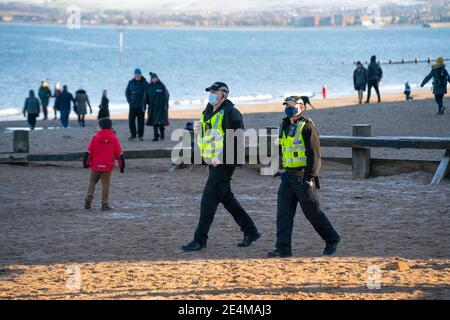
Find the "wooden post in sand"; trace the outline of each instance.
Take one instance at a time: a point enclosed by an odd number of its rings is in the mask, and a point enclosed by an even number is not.
[[[15,130],[13,133],[13,152],[16,153],[29,153],[29,132],[24,130]]]
[[[370,174],[370,148],[358,148],[352,147],[352,173],[353,179],[359,179],[368,178]],[[370,125],[366,124],[354,124],[353,127],[353,136],[367,137],[371,137],[371,129]]]

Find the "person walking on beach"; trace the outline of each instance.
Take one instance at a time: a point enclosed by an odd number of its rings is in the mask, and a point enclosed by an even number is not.
[[[150,83],[147,85],[144,96],[144,108],[148,107],[148,119],[146,124],[149,126],[153,126],[154,133],[154,137],[153,141],[164,140],[165,138],[165,128],[169,123],[168,119],[169,97],[169,93],[166,87],[155,73],[150,72]]]
[[[436,64],[432,66],[431,72],[426,76],[421,85],[423,88],[433,77],[433,92],[435,96],[435,100],[438,106],[438,111],[437,115],[443,115],[446,108],[443,103],[443,99],[447,91],[447,82],[450,82],[450,77],[448,71],[446,70],[444,61],[443,57],[439,57],[436,62]]]
[[[305,106],[300,97],[292,96],[285,99],[284,103],[286,116],[281,123],[279,136],[282,156],[282,164],[286,171],[281,174],[281,181],[278,191],[276,249],[268,254],[268,258],[281,257],[288,257],[292,256],[291,241],[294,221],[297,205],[299,203],[305,215],[316,231],[326,243],[323,255],[330,255],[334,253],[340,240],[339,236],[326,216],[320,209],[317,191],[320,187],[319,176],[318,176],[321,164],[319,135],[312,120],[304,116]]]
[[[55,107],[60,113],[61,124],[63,128],[68,128],[69,124],[69,117],[71,110],[71,105],[73,104],[75,110],[75,107],[76,103],[73,96],[69,91],[68,93],[68,89],[67,85],[64,85],[62,91],[56,98],[55,103]]]
[[[56,100],[58,96],[62,93],[62,88],[60,83],[56,83],[54,92],[53,97],[55,98],[54,105],[53,110],[54,108],[54,120],[58,120],[57,115],[58,110],[56,106]]]
[[[219,204],[222,203],[226,210],[231,214],[243,233],[243,240],[236,245],[240,247],[248,247],[261,236],[251,218],[232,193],[230,183],[237,164],[237,144],[234,140],[234,159],[227,162],[227,143],[225,134],[229,129],[233,132],[244,128],[242,115],[228,98],[229,90],[228,86],[222,82],[216,82],[205,90],[209,93],[209,102],[202,114],[201,119],[194,124],[194,131],[198,138],[197,142],[203,159],[208,163],[209,175],[201,198],[199,221],[194,236],[194,240],[181,248],[186,252],[203,250],[207,245],[208,234],[215,214]]]
[[[78,119],[79,126],[81,127],[85,127],[85,116],[87,113],[87,106],[88,106],[90,110],[90,114],[92,114],[92,108],[90,104],[89,98],[85,90],[81,89],[80,88],[77,92],[76,90],[75,99],[75,105],[76,103],[75,111],[77,115]]]
[[[29,95],[26,99],[24,104],[23,113],[24,117],[27,117],[27,119],[30,129],[33,130],[35,129],[36,121],[37,117],[39,117],[40,111],[40,104],[39,99],[36,98],[34,90],[30,90]]]
[[[101,210],[110,210],[109,201],[109,196],[110,180],[114,165],[115,160],[117,160],[119,164],[120,172],[124,173],[125,163],[120,143],[112,129],[112,121],[108,118],[103,118],[99,120],[99,130],[91,140],[84,155],[83,164],[84,168],[91,168],[91,172],[87,195],[85,199],[85,209],[89,209],[91,208],[96,185],[100,179],[102,182],[102,205]]]
[[[405,88],[404,93],[406,101],[414,100],[413,99],[413,97],[411,95],[412,90],[410,85],[409,82],[406,82],[405,84]]]
[[[377,63],[375,54],[371,57],[371,61],[368,66],[367,71],[368,93],[366,103],[370,103],[370,102],[372,87],[375,89],[378,99],[378,103],[381,103],[381,97],[379,88],[379,84],[383,76],[383,73],[381,68],[379,64]]]
[[[107,118],[111,117],[110,116],[109,107],[109,100],[107,96],[107,90],[103,90],[101,101],[99,108],[98,119]]]
[[[127,86],[126,91],[126,95],[127,101],[129,105],[129,127],[131,135],[129,139],[131,141],[136,139],[136,135],[138,134],[139,140],[143,141],[144,130],[145,116],[145,107],[143,101],[143,99],[147,84],[145,77],[143,77],[140,69],[136,68],[134,72],[134,78],[130,80]],[[137,121],[137,131],[136,128],[136,119]]]
[[[363,104],[362,103],[364,92],[365,90],[366,92],[367,78],[367,71],[364,67],[360,61],[358,61],[356,65],[357,66],[353,74],[354,89],[358,92],[358,98],[359,104]]]
[[[52,96],[52,94],[48,84],[45,80],[41,82],[41,85],[38,91],[38,95],[41,102],[43,114],[44,116],[43,120],[47,120],[48,118],[48,109],[49,101]]]

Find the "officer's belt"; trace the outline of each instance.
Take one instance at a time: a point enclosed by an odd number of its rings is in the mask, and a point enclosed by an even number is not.
[[[296,169],[291,168],[287,168],[286,167],[285,172],[291,175],[299,177],[303,179],[305,174],[305,167],[300,167],[302,168],[294,168]]]

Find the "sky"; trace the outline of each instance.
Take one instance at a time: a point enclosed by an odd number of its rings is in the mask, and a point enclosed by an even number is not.
[[[0,0],[0,2],[10,2],[37,3],[41,4],[45,2],[61,6],[77,5],[83,8],[119,9],[167,11],[171,10],[182,11],[216,11],[221,9],[225,11],[259,10],[282,9],[297,8],[302,6],[329,6],[340,7],[348,5],[355,6],[360,6],[390,3],[396,3],[409,4],[421,1],[413,0],[339,0],[249,0],[125,0],[98,0],[94,1],[90,0],[28,0],[24,1],[10,0]]]

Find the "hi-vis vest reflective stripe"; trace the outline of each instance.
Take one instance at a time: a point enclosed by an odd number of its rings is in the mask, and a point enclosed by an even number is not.
[[[307,167],[307,162],[306,151],[303,137],[302,132],[306,122],[302,121],[297,121],[296,127],[294,136],[286,136],[286,134],[283,130],[282,137],[280,143],[282,147],[282,163],[284,168],[292,168]]]
[[[203,158],[211,159],[219,156],[223,149],[224,143],[224,132],[222,126],[224,115],[224,110],[222,110],[215,114],[212,118],[207,121],[204,120],[204,115],[202,115],[201,120],[201,131],[198,137],[197,142]],[[207,124],[209,124],[209,129],[207,129]]]

